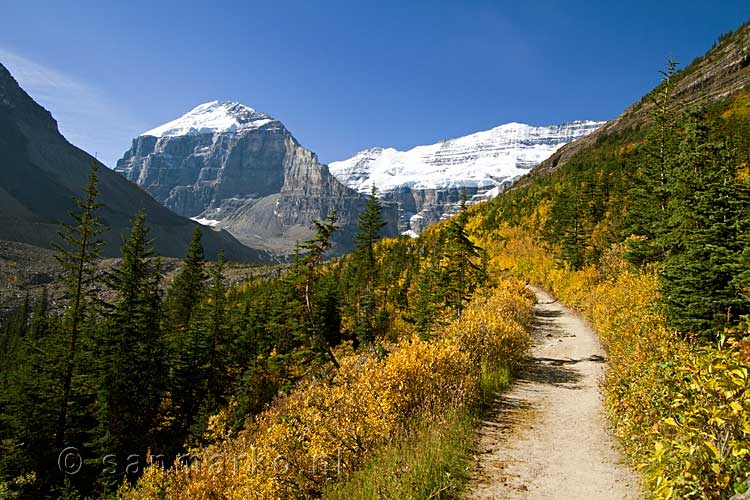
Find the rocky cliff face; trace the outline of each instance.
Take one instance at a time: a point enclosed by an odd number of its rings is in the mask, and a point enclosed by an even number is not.
[[[350,249],[359,214],[364,207],[365,196],[341,184],[317,158],[315,154],[301,146],[280,121],[237,103],[215,101],[199,106],[180,118],[147,132],[133,140],[132,147],[117,164],[116,170],[143,188],[167,207],[178,213],[208,225],[226,229],[246,245],[283,254],[292,253],[297,242],[312,237],[312,220],[322,220],[335,209],[341,229],[336,236],[340,250]],[[389,234],[396,234],[396,216],[394,210],[385,210],[385,217],[391,221]]]
[[[57,235],[61,222],[70,222],[67,213],[74,209],[73,196],[81,197],[91,165],[96,159],[72,145],[59,133],[56,121],[49,112],[34,101],[18,84],[5,67],[0,64],[0,239],[21,242],[45,248],[60,240]],[[183,257],[197,224],[166,209],[140,189],[99,163],[99,200],[103,205],[100,211],[102,222],[109,228],[102,236],[105,242],[104,254],[117,257],[121,243],[121,236],[128,228],[137,211],[143,210],[155,242],[155,249],[162,256]],[[268,260],[268,255],[247,248],[226,232],[204,228],[204,245],[209,257],[213,257],[223,248],[228,258],[234,260]]]
[[[363,193],[369,192],[374,185],[383,199],[397,204],[400,211],[400,228],[402,232],[419,233],[426,225],[456,213],[464,193],[470,202],[493,197],[548,157],[563,145],[591,133],[605,122],[577,121],[560,125],[541,127],[512,123],[481,132],[431,145],[416,147],[408,151],[400,151],[390,148],[373,148],[360,152],[350,159],[329,164],[331,172],[344,184]]]

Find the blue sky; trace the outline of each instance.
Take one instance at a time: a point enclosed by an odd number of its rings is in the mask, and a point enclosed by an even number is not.
[[[572,1],[382,1],[145,2],[4,0],[0,9],[0,58],[31,95],[54,113],[66,138],[112,166],[139,133],[179,116],[201,102],[233,99],[271,114],[283,121],[301,143],[318,154],[323,162],[343,159],[368,146],[390,146],[402,149],[463,135],[511,121],[547,124],[579,119],[611,119],[656,84],[670,52],[684,65],[707,50],[718,37],[750,18],[750,4],[747,0],[578,2]]]

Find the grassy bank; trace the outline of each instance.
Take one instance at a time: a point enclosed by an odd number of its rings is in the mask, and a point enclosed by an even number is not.
[[[410,500],[445,499],[458,498],[467,482],[474,449],[476,431],[488,406],[500,392],[508,387],[510,380],[510,371],[505,365],[495,368],[482,370],[480,382],[480,403],[475,407],[452,412],[439,421],[420,424],[408,435],[401,436],[377,452],[364,467],[345,480],[332,484],[324,490],[323,499],[328,500],[348,500],[354,498],[362,500],[388,499]]]

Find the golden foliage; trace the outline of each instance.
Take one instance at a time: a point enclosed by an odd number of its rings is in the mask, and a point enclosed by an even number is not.
[[[475,404],[479,400],[478,385],[482,364],[513,363],[528,346],[528,328],[533,317],[533,297],[518,280],[503,280],[496,288],[479,293],[456,321],[443,327],[427,343],[412,335],[405,323],[400,341],[384,345],[387,355],[381,358],[372,353],[358,354],[344,348],[338,354],[341,366],[322,377],[306,379],[287,396],[280,397],[236,438],[224,437],[216,444],[195,452],[190,461],[165,469],[155,465],[148,468],[136,487],[123,486],[119,497],[129,500],[169,498],[174,500],[257,499],[293,499],[319,496],[326,484],[357,470],[374,451],[419,422],[442,419],[453,410]],[[220,413],[211,422],[213,437],[222,436],[224,416]]]
[[[717,346],[699,346],[667,328],[664,319],[655,308],[659,298],[656,271],[632,269],[622,258],[623,247],[616,245],[603,255],[598,266],[573,271],[555,261],[553,253],[539,244],[530,232],[517,227],[502,227],[482,236],[482,243],[490,250],[491,262],[496,272],[512,273],[545,288],[569,306],[579,311],[593,324],[608,353],[610,364],[605,383],[607,409],[615,429],[632,461],[642,470],[651,496],[659,500],[695,498],[720,500],[744,489],[750,475],[750,340],[725,342]]]
[[[721,116],[725,119],[738,118],[750,118],[750,92],[743,92],[736,95],[731,102],[723,112]]]

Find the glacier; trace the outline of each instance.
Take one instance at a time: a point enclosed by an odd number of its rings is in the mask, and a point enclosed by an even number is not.
[[[364,193],[369,192],[374,185],[381,194],[403,187],[415,189],[438,189],[470,187],[491,189],[501,185],[504,181],[519,177],[550,156],[563,145],[596,130],[606,122],[585,120],[550,126],[533,126],[515,122],[501,125],[492,129],[430,145],[417,146],[407,151],[378,147],[361,151],[349,159],[330,163],[328,168],[336,177],[350,187]]]
[[[400,231],[411,235],[419,232],[429,224],[445,218],[455,213],[463,195],[468,196],[471,203],[494,197],[564,145],[588,134],[604,125],[605,121],[579,120],[556,125],[537,126],[514,122],[465,136],[428,145],[417,146],[406,151],[389,148],[377,147],[364,150],[345,160],[332,162],[328,165],[331,173],[345,185],[362,193],[369,193],[374,186],[382,200],[397,202],[400,212]]]

